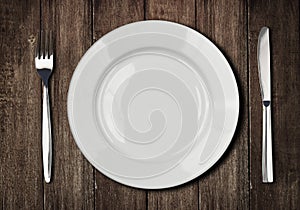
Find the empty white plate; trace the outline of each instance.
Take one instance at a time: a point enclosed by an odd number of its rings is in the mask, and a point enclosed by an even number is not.
[[[205,172],[219,159],[229,145],[235,130],[238,118],[239,108],[239,101],[238,90],[234,75],[228,63],[220,51],[206,38],[199,33],[183,25],[165,21],[142,21],[123,26],[109,33],[96,42],[85,54],[76,68],[70,84],[68,99],[68,114],[70,126],[76,142],[81,151],[94,167],[110,178],[126,185],[142,188],[155,189],[175,186],[189,181]]]

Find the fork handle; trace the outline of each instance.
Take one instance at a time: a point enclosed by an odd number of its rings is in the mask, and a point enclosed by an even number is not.
[[[273,181],[273,169],[272,150],[272,135],[271,116],[271,106],[270,102],[263,104],[263,125],[262,154],[262,178],[263,183],[272,183]]]
[[[44,178],[46,183],[49,183],[51,178],[52,157],[52,141],[51,130],[50,109],[49,96],[48,91],[48,87],[47,85],[43,85],[43,102],[42,129],[42,148],[43,164],[43,168]]]

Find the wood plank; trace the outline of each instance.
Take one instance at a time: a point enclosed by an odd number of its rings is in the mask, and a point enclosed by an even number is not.
[[[261,1],[249,0],[249,52],[250,58],[249,62],[250,70],[250,128],[251,134],[250,138],[251,160],[250,170],[251,178],[251,209],[299,209],[300,205],[300,144],[299,140],[300,136],[300,126],[299,122],[300,110],[300,75],[299,71],[300,67],[299,54],[299,0],[286,1],[282,0],[271,1]],[[274,184],[262,184],[261,168],[262,120],[262,108],[257,67],[257,54],[256,56],[258,35],[262,26],[268,26],[270,29],[271,47],[272,97],[272,103],[273,143],[274,172]]]
[[[142,0],[100,0],[93,0],[93,35],[94,41],[98,40],[102,36],[114,29],[123,25],[133,22],[140,21],[144,19],[144,1]]]
[[[197,181],[193,181],[181,186],[165,190],[152,190],[148,192],[148,209],[152,210],[153,209],[198,209],[198,186]],[[165,1],[157,0],[147,0],[146,9],[146,19],[158,19],[172,21],[180,23],[188,26],[195,29],[195,0],[185,0],[181,1],[179,0],[173,1],[163,0]]]
[[[53,29],[56,41],[55,56],[55,67],[50,84],[50,94],[52,115],[53,141],[53,178],[51,184],[44,184],[44,205],[46,209],[94,209],[94,181],[93,168],[83,156],[76,145],[69,128],[67,114],[67,95],[71,77],[81,57],[92,43],[91,12],[91,1],[74,1],[70,0],[60,1],[56,1],[42,0],[42,29]]]
[[[148,192],[148,209],[150,210],[161,209],[183,209],[181,210],[187,209],[189,210],[198,209],[198,179],[197,179],[182,185],[178,186],[178,187],[166,189],[164,190],[152,190]]]
[[[143,0],[105,0],[101,1],[95,0],[93,2],[94,9],[93,14],[93,28],[94,30],[93,35],[94,41],[99,39],[102,36],[112,30],[122,25],[132,22],[142,20],[144,19],[144,4]],[[136,189],[122,185],[108,178],[97,171],[95,171],[95,205],[96,209],[146,209],[146,191]]]
[[[240,113],[238,125],[233,139],[231,144],[219,162],[199,180],[199,191],[200,209],[248,209],[249,205],[249,188],[248,165],[248,90],[247,49],[247,8],[246,1],[235,0],[231,1],[221,0],[217,1],[209,0],[203,1],[197,0],[197,29],[214,42],[225,55],[231,66],[236,77],[239,89],[240,101]]]
[[[166,0],[147,0],[146,3],[146,11],[145,15],[146,19],[150,20],[151,19],[155,19],[171,21],[183,24],[192,28],[195,28],[195,0],[176,0],[172,1]]]
[[[43,209],[42,161],[41,156],[41,115],[40,80],[34,67],[34,56],[35,52],[34,47],[36,40],[36,33],[39,27],[39,11],[40,5],[38,0],[30,1],[1,1],[0,6],[0,111],[0,201],[1,209]]]
[[[144,190],[134,188],[123,185],[116,182],[107,177],[100,173],[101,172],[96,171],[95,178],[96,178],[95,193],[95,209],[99,209],[103,210],[110,209],[120,210],[137,209],[146,209],[146,191]]]

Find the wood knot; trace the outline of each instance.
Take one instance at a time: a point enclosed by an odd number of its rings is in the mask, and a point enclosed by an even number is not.
[[[29,36],[28,41],[31,45],[34,45],[36,39],[34,35],[33,34]]]

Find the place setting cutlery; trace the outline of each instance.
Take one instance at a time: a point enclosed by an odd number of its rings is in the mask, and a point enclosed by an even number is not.
[[[273,183],[273,168],[272,145],[272,135],[271,112],[271,90],[270,55],[270,48],[269,31],[269,27],[263,27],[259,33],[258,42],[257,54],[258,64],[259,80],[260,84],[262,101],[263,108],[262,139],[262,179],[263,183]]]
[[[43,170],[44,178],[46,183],[49,183],[51,179],[52,161],[52,142],[51,119],[49,93],[49,79],[52,73],[53,69],[54,58],[53,43],[53,37],[51,31],[41,31],[38,36],[37,47],[36,45],[35,65],[37,72],[40,77],[42,81],[43,90],[42,105],[42,150]]]
[[[226,58],[212,42],[200,33],[186,26],[168,21],[151,20],[132,23],[111,31],[91,46],[79,62],[73,74],[69,87],[67,105],[69,125],[75,141],[84,156],[95,168],[108,177],[120,183],[137,188],[150,189],[161,189],[181,185],[203,174],[219,160],[229,146],[237,126],[240,106],[238,88],[234,74]],[[38,37],[35,60],[35,66],[43,84],[42,109],[42,155],[44,179],[47,184],[51,181],[52,159],[52,139],[49,91],[49,82],[54,66],[53,36],[51,31],[41,31]],[[271,116],[271,89],[269,28],[263,27],[259,35],[257,52],[259,76],[263,108],[262,171],[262,182],[273,183]]]

